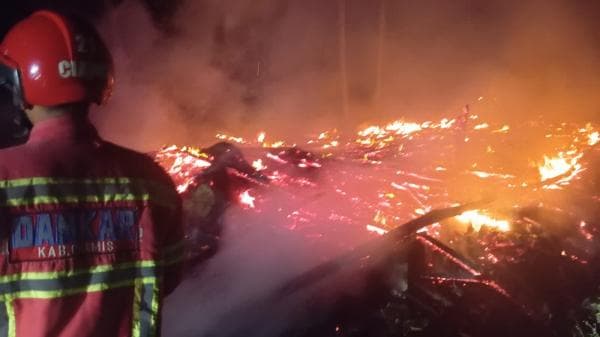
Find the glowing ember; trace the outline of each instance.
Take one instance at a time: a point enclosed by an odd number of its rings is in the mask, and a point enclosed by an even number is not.
[[[395,122],[388,124],[385,129],[388,131],[391,131],[395,133],[395,134],[408,135],[415,132],[420,131],[422,130],[421,125],[416,123],[407,123],[400,121],[395,121]]]
[[[443,119],[440,124],[439,127],[445,129],[451,128],[454,124],[457,121],[454,119],[449,120],[447,119]]]
[[[475,210],[466,212],[456,217],[457,220],[465,224],[470,224],[475,231],[480,231],[482,227],[486,227],[496,229],[503,232],[506,232],[510,230],[510,226],[508,221],[495,219],[485,214],[483,214],[479,211]]]
[[[388,231],[388,230],[372,225],[366,225],[366,227],[367,231],[375,233],[379,235],[385,235]]]
[[[561,175],[571,170],[572,165],[567,159],[560,157],[550,158],[546,156],[544,158],[544,164],[539,169],[541,180],[544,181]]]
[[[257,140],[259,143],[263,143],[264,142],[266,137],[266,133],[264,132],[260,132],[258,136],[257,135]]]
[[[256,198],[251,195],[250,194],[250,190],[245,190],[244,192],[240,193],[239,198],[240,203],[245,206],[249,208],[255,208],[255,202]]]
[[[482,179],[493,177],[503,179],[511,179],[516,177],[514,175],[506,174],[502,174],[494,173],[479,171],[471,171],[472,174],[480,178],[484,178]]]
[[[397,120],[390,123],[385,126],[370,126],[358,132],[358,137],[355,142],[363,146],[368,147],[384,148],[388,144],[392,143],[396,140],[394,136],[410,137],[412,135],[428,129],[435,129],[439,128],[444,129],[449,129],[454,126],[456,119],[450,119],[444,118],[438,124],[431,121],[427,121],[422,123],[408,122],[401,120]],[[479,125],[479,128],[486,128],[490,125],[484,124]]]
[[[560,176],[565,175],[570,172],[576,172],[581,169],[581,165],[577,161],[582,157],[581,153],[574,156],[568,153],[561,152],[555,157],[550,157],[544,156],[544,164],[539,167],[539,171],[541,179],[541,181],[546,181]]]
[[[211,165],[208,155],[193,147],[178,147],[174,145],[173,146],[165,147],[155,155],[155,158],[169,174],[175,182],[178,193],[185,193],[195,181],[195,177]]]
[[[258,159],[254,161],[253,161],[252,165],[255,170],[257,171],[261,171],[266,169],[266,167],[263,163],[262,159]]]
[[[216,138],[220,140],[228,141],[240,144],[245,144],[246,142],[243,138],[239,137],[236,137],[224,134],[218,134],[217,133]]]
[[[327,144],[325,144],[321,147],[324,149],[334,148],[339,146],[339,141],[334,140]]]
[[[596,131],[588,135],[588,145],[593,146],[599,143],[600,143],[600,132]]]
[[[511,128],[507,125],[505,125],[501,128],[493,131],[495,133],[507,133],[510,129]]]
[[[474,127],[475,130],[480,130],[489,128],[489,124],[485,123],[481,123],[483,124],[479,124]]]

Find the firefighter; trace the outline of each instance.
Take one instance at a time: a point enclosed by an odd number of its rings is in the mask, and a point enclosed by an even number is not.
[[[90,104],[103,104],[110,94],[113,81],[111,56],[95,30],[85,22],[48,11],[38,11],[14,26],[0,45],[0,72],[4,86],[10,88],[15,103],[23,108],[33,124],[29,139],[25,144],[0,151],[0,234],[2,249],[0,255],[0,336],[32,337],[51,336],[69,337],[156,336],[160,334],[160,315],[163,298],[180,282],[182,247],[181,201],[170,179],[149,157],[102,140],[86,117]]]

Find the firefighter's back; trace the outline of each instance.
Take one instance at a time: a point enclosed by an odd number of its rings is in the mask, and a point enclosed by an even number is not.
[[[42,336],[80,337],[91,336],[154,336],[158,330],[161,299],[177,281],[175,277],[164,280],[165,269],[176,268],[177,258],[180,254],[179,199],[168,177],[147,156],[101,141],[91,125],[66,118],[57,118],[35,126],[26,145],[0,151],[1,178],[0,183],[0,199],[2,210],[1,238],[4,248],[0,260],[0,326],[4,328],[0,335],[31,337]]]

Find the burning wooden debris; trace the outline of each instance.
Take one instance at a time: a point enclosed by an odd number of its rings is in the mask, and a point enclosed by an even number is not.
[[[343,242],[345,235],[360,233],[368,240],[371,236],[389,238],[400,229],[404,233],[408,227],[397,227],[427,217],[438,209],[456,206],[457,202],[493,197],[496,202],[436,219],[408,232],[401,248],[388,247],[383,256],[385,267],[377,269],[378,275],[389,274],[397,266],[409,266],[410,272],[397,284],[408,284],[411,290],[395,291],[393,286],[379,302],[379,322],[397,336],[430,336],[449,328],[449,335],[492,336],[486,327],[497,327],[497,320],[485,318],[470,327],[463,319],[494,314],[512,321],[497,331],[517,336],[567,336],[587,322],[580,303],[593,303],[596,290],[597,233],[600,228],[599,210],[598,155],[598,125],[562,124],[558,125],[530,124],[513,127],[481,121],[477,115],[468,114],[464,119],[418,122],[395,121],[382,126],[367,126],[354,137],[345,137],[336,130],[328,130],[308,139],[305,144],[289,146],[283,141],[266,142],[267,134],[261,131],[254,141],[219,133],[217,139],[235,142],[243,151],[232,145],[222,143],[204,150],[187,147],[165,147],[154,157],[173,177],[180,192],[187,195],[203,185],[222,197],[219,213],[231,204],[238,204],[254,215],[269,207],[281,214],[279,227],[296,232],[312,242]],[[314,324],[319,328],[350,336],[354,325],[341,320]],[[362,265],[363,258],[372,257],[371,252],[358,249],[334,263]],[[302,280],[302,286],[317,284],[323,274],[335,274],[333,269],[321,267]],[[465,303],[476,305],[462,320],[451,313]],[[218,220],[213,218],[207,221],[192,221],[205,227]],[[534,137],[537,147],[524,147]],[[446,327],[435,319],[446,321],[455,320]],[[292,202],[281,203],[281,193]],[[195,201],[189,209],[203,208]],[[407,307],[420,314],[406,314]],[[403,309],[390,310],[388,306],[398,306]],[[379,285],[389,290],[387,281]],[[477,271],[466,276],[465,270]],[[328,225],[315,227],[314,222]],[[280,192],[273,197],[273,188]]]

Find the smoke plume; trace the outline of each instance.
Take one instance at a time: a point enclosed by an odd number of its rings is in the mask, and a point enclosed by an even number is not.
[[[600,81],[595,71],[600,64],[599,38],[592,4],[539,1],[528,2],[506,1],[464,1],[460,3],[430,0],[414,3],[390,1],[368,2],[349,0],[344,2],[259,0],[206,1],[182,1],[173,14],[163,19],[168,25],[156,25],[146,7],[136,1],[125,1],[108,12],[100,26],[115,55],[118,80],[113,101],[108,108],[96,113],[95,118],[105,136],[118,142],[144,150],[154,149],[165,143],[205,144],[219,130],[250,136],[261,130],[290,138],[325,128],[349,126],[350,130],[360,123],[399,118],[424,120],[455,114],[464,104],[477,102],[473,112],[507,122],[541,117],[553,120],[598,120],[600,101],[595,97]],[[346,83],[342,83],[340,49],[342,38],[345,42]],[[345,3],[345,35],[341,34],[340,3]],[[344,111],[343,90],[347,90],[348,110]]]

